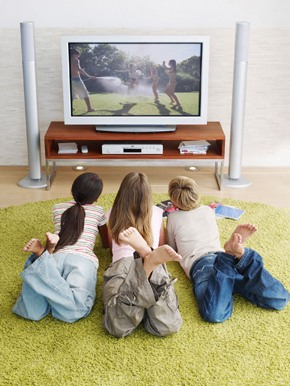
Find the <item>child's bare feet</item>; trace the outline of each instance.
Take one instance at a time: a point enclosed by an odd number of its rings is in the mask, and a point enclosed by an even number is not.
[[[242,237],[242,242],[244,243],[250,236],[256,232],[258,228],[252,224],[248,223],[244,223],[246,224],[241,224],[237,226],[237,227],[233,233],[237,233],[241,235]]]
[[[182,256],[175,252],[170,246],[166,245],[161,246],[156,249],[153,252],[136,228],[130,227],[119,234],[119,240],[126,244],[131,246],[134,250],[138,252],[140,256],[144,259],[144,269],[148,278],[152,272],[158,265],[171,261],[181,261]]]
[[[231,237],[228,242],[227,241],[224,247],[225,251],[225,252],[234,256],[240,260],[242,257],[244,253],[244,247],[242,241],[242,237],[241,235],[237,233],[233,233]]]
[[[47,250],[49,254],[51,254],[53,253],[56,246],[59,240],[59,236],[57,234],[53,234],[47,231],[46,236],[47,239],[45,247]]]
[[[24,251],[28,251],[34,253],[37,258],[42,255],[45,250],[45,249],[42,245],[39,239],[36,239],[32,238],[26,245],[23,249]]]
[[[257,231],[257,227],[251,224],[247,223],[246,224],[242,224],[238,225],[228,241],[226,242],[224,246],[225,252],[231,254],[235,256],[239,259],[243,256],[244,252],[244,250],[243,243],[253,234]]]
[[[138,252],[141,257],[143,258],[148,255],[151,251],[151,249],[136,228],[132,227],[131,227],[119,233],[119,240],[126,244],[131,246],[134,250]]]
[[[168,245],[163,245],[150,252],[150,254],[145,257],[144,262],[144,269],[147,275],[148,278],[152,272],[158,265],[169,262],[170,261],[180,261],[183,257],[176,252]]]

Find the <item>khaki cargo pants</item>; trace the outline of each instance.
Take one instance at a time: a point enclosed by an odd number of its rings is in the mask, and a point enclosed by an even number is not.
[[[160,265],[152,272],[149,281],[144,270],[142,258],[135,259],[133,257],[125,257],[110,265],[104,273],[103,294],[103,298],[104,306],[102,324],[105,329],[111,334],[117,337],[124,337],[132,334],[138,325],[143,321],[145,329],[152,334],[161,337],[177,332],[180,328],[182,324],[182,319],[179,310],[178,298],[173,284],[176,280],[170,280],[170,275],[165,264]]]

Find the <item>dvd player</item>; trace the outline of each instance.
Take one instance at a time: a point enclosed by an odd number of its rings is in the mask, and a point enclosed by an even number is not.
[[[102,154],[163,154],[163,148],[162,141],[118,141],[114,142],[108,141],[104,141],[102,148]]]

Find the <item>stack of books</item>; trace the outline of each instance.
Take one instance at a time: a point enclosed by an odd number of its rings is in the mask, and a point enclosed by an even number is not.
[[[78,152],[78,148],[76,143],[75,142],[72,142],[68,143],[58,143],[58,149],[59,147],[58,153],[61,154],[67,154],[76,153]]]
[[[206,154],[208,149],[210,145],[210,143],[205,140],[201,140],[199,141],[182,141],[179,145],[180,154]]]

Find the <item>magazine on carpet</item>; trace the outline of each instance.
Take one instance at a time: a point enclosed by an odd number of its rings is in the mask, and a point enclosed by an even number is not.
[[[163,218],[165,218],[173,211],[178,210],[174,208],[170,199],[167,199],[169,200],[165,200],[160,202],[159,203],[155,205],[163,210]]]
[[[228,218],[238,220],[242,215],[245,211],[234,207],[232,206],[224,205],[223,203],[216,201],[209,205],[214,211],[215,209],[215,215],[217,220],[223,218]]]
[[[232,206],[228,206],[223,204],[223,203],[218,202],[214,202],[209,205],[215,212],[216,218],[216,219],[227,218],[238,220],[242,215],[245,211],[241,209],[236,208]],[[163,210],[163,218],[167,218],[172,211],[179,210],[174,208],[170,199],[162,201],[155,205]]]
[[[242,215],[245,211],[244,210],[229,206],[223,205],[218,205],[215,209],[215,213],[218,218],[228,218],[236,220],[238,220]]]

